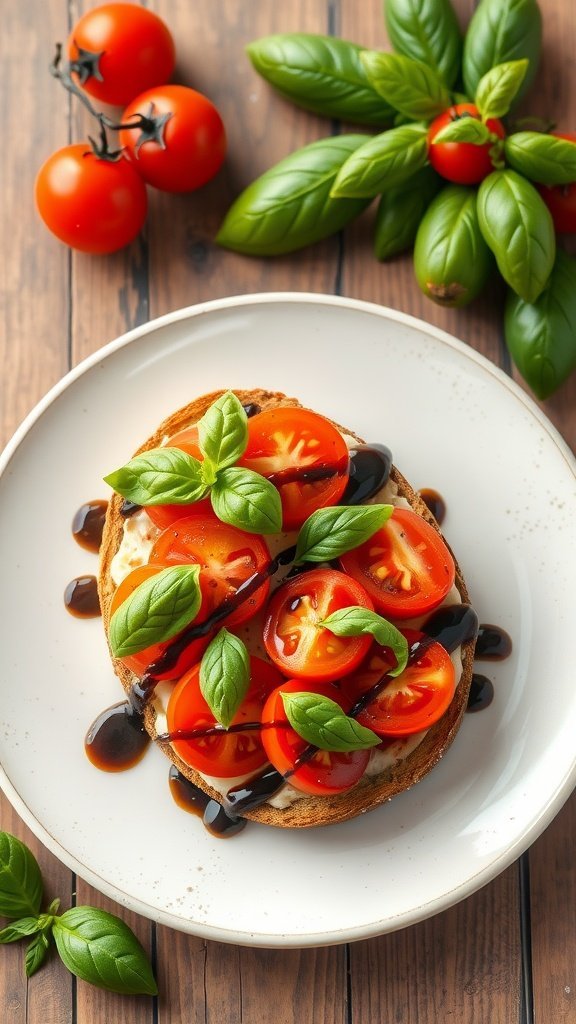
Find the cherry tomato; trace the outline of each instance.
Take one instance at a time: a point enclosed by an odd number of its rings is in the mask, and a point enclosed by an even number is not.
[[[166,528],[179,519],[187,517],[193,507],[196,511],[201,508],[209,513],[211,509],[211,499],[207,498],[192,504],[182,504],[151,506],[146,506],[146,511],[156,526],[162,530]],[[203,456],[198,444],[198,430],[196,426],[191,426],[180,431],[169,438],[166,446],[179,448],[198,460],[203,461]]]
[[[358,722],[382,736],[405,736],[427,729],[442,717],[450,704],[455,691],[455,675],[454,666],[448,653],[439,643],[433,641],[426,644],[421,655],[398,677],[389,680],[383,690],[357,717]],[[372,688],[381,677],[395,666],[396,660],[391,651],[375,643],[367,659],[360,668],[342,684],[348,695],[358,697]],[[425,635],[420,632],[408,629],[403,631],[410,647]]]
[[[144,183],[130,162],[121,156],[116,160],[98,157],[87,144],[74,144],[63,148],[51,155],[41,168],[36,178],[35,195],[38,211],[50,231],[63,242],[75,249],[94,254],[111,253],[129,244],[141,230],[147,214],[147,195]]]
[[[219,112],[207,97],[192,89],[178,85],[167,85],[145,91],[131,102],[122,114],[122,123],[138,122],[142,117],[146,119],[143,127],[123,129],[120,133],[120,143],[144,180],[151,185],[168,192],[185,192],[197,189],[212,179],[220,168],[224,160],[226,149],[225,129]]]
[[[140,584],[162,570],[163,566],[159,565],[143,565],[131,571],[119,585],[113,596],[111,606],[112,615]],[[158,678],[163,679],[176,679],[199,661],[210,640],[209,636],[194,641],[183,651],[174,667],[161,674]],[[132,672],[139,676],[143,676],[149,666],[159,658],[171,641],[155,644],[140,652],[120,659]],[[202,621],[207,615],[202,605],[194,621]]]
[[[257,772],[269,761],[263,746],[260,724],[261,713],[267,696],[281,682],[281,676],[274,667],[256,657],[250,657],[251,678],[249,690],[229,729],[218,725],[200,691],[199,680],[200,665],[196,666],[179,681],[170,697],[167,710],[168,733],[197,731],[207,734],[185,739],[174,738],[172,742],[173,748],[186,764],[205,774],[220,778],[229,778]],[[233,730],[251,723],[255,728]]]
[[[279,490],[282,502],[284,530],[298,528],[316,509],[337,503],[345,490],[349,474],[349,455],[347,445],[336,428],[327,420],[315,413],[298,408],[285,407],[265,411],[250,418],[248,422],[248,446],[239,464],[266,476]]]
[[[257,572],[264,570],[270,562],[270,554],[263,539],[223,523],[210,511],[192,506],[187,517],[180,519],[161,533],[154,545],[149,557],[149,563],[165,565],[191,562],[201,565],[199,580],[204,602],[203,609],[209,614],[225,600],[233,598],[239,587]],[[265,580],[263,584],[222,622],[229,628],[244,622],[253,617],[265,601],[269,591],[269,581]]]
[[[166,25],[157,15],[143,7],[126,3],[109,3],[90,10],[76,23],[68,40],[67,48],[73,76],[89,94],[102,102],[117,105],[125,105],[146,89],[167,83],[175,67],[175,49],[173,39]]]
[[[345,711],[349,710],[350,702],[334,683],[315,681],[303,685],[301,680],[293,679],[280,684],[269,696],[262,711],[262,741],[270,762],[283,775],[289,774],[287,781],[296,788],[306,793],[325,796],[342,792],[356,784],[364,773],[370,757],[370,750],[360,750],[347,753],[320,750],[299,767],[294,768],[298,759],[309,746],[289,725],[281,695],[282,692],[298,692],[305,691],[321,694],[338,703]]]
[[[549,187],[542,185],[538,186],[540,192],[551,213],[556,231],[560,233],[576,233],[576,182],[568,184]],[[551,132],[556,136],[576,143],[576,133]]]
[[[428,154],[431,165],[445,179],[458,184],[472,184],[479,183],[495,169],[489,152],[494,143],[488,142],[483,145],[459,142],[441,142],[434,145],[433,141],[439,131],[451,122],[463,116],[469,115],[479,120],[480,116],[477,107],[470,103],[460,103],[448,109],[431,123],[428,134]],[[488,119],[487,124],[488,129],[500,138],[504,138],[505,132],[502,122],[497,119]]]
[[[365,587],[377,610],[385,617],[404,619],[420,615],[439,605],[452,587],[455,577],[454,561],[448,548],[439,533],[417,513],[407,509],[396,508],[387,523],[362,545],[341,556],[340,562],[344,570]]]
[[[285,674],[303,679],[334,680],[350,672],[360,663],[370,647],[371,637],[367,635],[348,637],[337,636],[320,625],[321,621],[333,612],[343,608],[358,605],[373,610],[373,604],[363,587],[346,575],[334,569],[314,569],[302,573],[281,585],[271,598],[267,610],[263,633],[266,650],[272,660]]]

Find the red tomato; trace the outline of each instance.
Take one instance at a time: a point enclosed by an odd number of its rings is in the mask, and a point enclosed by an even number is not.
[[[262,412],[248,419],[248,446],[239,464],[266,476],[278,488],[282,501],[284,530],[294,529],[300,526],[316,509],[337,503],[345,490],[349,474],[349,455],[346,443],[333,425],[318,414],[303,409],[286,407]],[[322,479],[325,471],[330,474]]]
[[[172,739],[172,745],[184,762],[202,773],[220,778],[229,778],[256,772],[267,763],[268,758],[263,746],[260,724],[262,709],[267,696],[281,681],[280,675],[274,667],[256,657],[250,657],[251,679],[248,692],[228,731],[218,725],[200,691],[199,680],[200,665],[196,666],[181,679],[171,694],[167,710],[168,731],[172,735],[179,732],[191,732],[209,733],[186,739]],[[252,723],[254,728],[241,728]]]
[[[432,641],[424,647],[421,655],[398,677],[389,680],[384,689],[357,717],[358,722],[382,736],[406,736],[427,729],[442,717],[450,704],[455,690],[455,673],[453,664],[447,651],[437,641]],[[395,667],[396,661],[394,655],[387,649],[374,644],[369,656],[362,666],[343,683],[349,697],[356,699],[374,686],[381,676]],[[426,635],[414,630],[404,630],[410,647]]]
[[[201,565],[199,581],[207,614],[235,595],[240,586],[256,573],[265,569],[271,560],[269,551],[263,539],[223,523],[210,511],[190,506],[189,516],[178,520],[159,535],[149,556],[149,563],[164,565],[192,562]],[[266,581],[234,611],[223,622],[228,628],[246,621],[255,615],[266,599],[270,581]]]
[[[430,126],[428,136],[428,154],[431,165],[445,179],[458,184],[477,184],[495,170],[490,154],[493,143],[489,142],[481,146],[471,143],[447,142],[433,143],[434,139],[441,129],[464,115],[471,115],[480,121],[480,115],[477,107],[470,103],[462,103],[451,107],[433,121]],[[488,129],[500,138],[504,138],[505,132],[502,122],[497,119],[488,119],[487,124]]]
[[[314,755],[299,767],[294,768],[298,759],[309,746],[289,725],[281,695],[282,692],[300,692],[304,690],[328,697],[343,707],[346,712],[351,704],[334,683],[314,681],[304,685],[296,678],[283,683],[269,695],[262,712],[262,741],[270,762],[296,788],[306,793],[325,796],[342,792],[356,784],[364,774],[370,755],[370,750],[360,750],[347,753],[318,750]]]
[[[432,526],[412,510],[396,508],[387,523],[364,544],[341,556],[340,562],[344,570],[365,587],[379,612],[386,617],[405,619],[420,615],[439,605],[452,587],[455,576],[454,561],[443,539]]]
[[[185,192],[197,189],[212,179],[220,168],[224,160],[226,149],[225,129],[219,112],[207,97],[192,89],[179,85],[168,85],[147,90],[131,102],[122,115],[122,123],[136,122],[143,117],[148,123],[133,129],[123,129],[120,133],[121,144],[144,180],[151,185],[168,192]]]
[[[313,569],[298,575],[281,585],[269,601],[263,633],[266,650],[272,660],[285,674],[303,679],[334,680],[350,672],[358,666],[370,647],[371,639],[368,635],[341,637],[320,626],[321,621],[333,612],[343,608],[358,605],[373,610],[373,604],[363,587],[343,573],[330,569]]]
[[[146,511],[156,526],[162,530],[166,528],[179,519],[187,517],[192,509],[202,509],[210,514],[211,506],[210,499],[206,498],[201,501],[191,504],[182,504],[151,506],[146,506]],[[198,445],[198,430],[195,425],[184,429],[169,438],[166,446],[179,448],[198,460],[203,461],[203,456]]]
[[[125,105],[146,89],[163,84],[171,77],[175,64],[175,49],[173,39],[166,25],[157,15],[143,7],[126,3],[110,3],[95,8],[87,12],[74,26],[67,45],[73,76],[89,94],[102,102],[117,105]]]
[[[131,571],[119,585],[113,596],[111,606],[111,615],[130,596],[137,587],[147,579],[161,571],[164,566],[158,565],[144,565]],[[167,671],[158,677],[162,679],[177,679],[192,666],[199,661],[211,637],[209,636],[194,641],[183,651],[173,669]],[[149,666],[159,658],[171,641],[155,644],[140,652],[120,659],[132,672],[139,676],[143,676]],[[196,618],[199,622],[206,616],[202,606]]]
[[[555,228],[558,233],[576,233],[576,182],[574,183],[549,187],[540,184],[538,188],[552,216]],[[576,143],[576,133],[551,132],[556,136]]]
[[[87,144],[74,144],[63,148],[51,155],[41,168],[36,178],[35,193],[37,209],[50,231],[63,242],[75,249],[94,254],[111,253],[129,244],[141,230],[147,214],[147,195],[144,183],[130,162],[126,158],[110,159],[98,157]]]

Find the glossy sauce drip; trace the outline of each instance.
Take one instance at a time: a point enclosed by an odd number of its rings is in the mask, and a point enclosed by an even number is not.
[[[470,713],[482,710],[490,705],[494,697],[494,686],[491,680],[482,674],[474,673],[472,679],[466,711]]]
[[[96,576],[86,575],[75,578],[68,583],[64,592],[64,603],[67,610],[73,615],[80,618],[92,618],[100,616],[101,612],[99,601]]]
[[[133,708],[129,701],[123,701],[107,709],[98,716],[92,724],[86,736],[85,743],[86,754],[91,762],[100,769],[111,772],[126,770],[136,764],[142,757],[150,743],[150,738],[144,726],[142,718]]]
[[[142,508],[142,506],[136,503],[132,502],[127,499],[124,499],[119,509],[119,514],[124,518],[128,518],[134,514]]]
[[[419,491],[420,496],[440,526],[443,522],[446,514],[446,505],[444,500],[438,492],[430,488],[424,488]]]
[[[386,446],[377,444],[371,445],[359,445],[350,451],[349,480],[343,495],[339,503],[343,505],[358,505],[374,496],[388,481],[392,465],[392,454]]]
[[[506,659],[512,653],[512,641],[508,634],[501,628],[490,624],[482,624],[479,629],[475,654],[476,658],[483,660],[498,661]]]
[[[315,466],[296,466],[266,474],[268,481],[278,488],[288,484],[297,482],[304,483],[312,483],[345,475],[349,470],[349,460],[345,459],[340,462],[319,464]]]
[[[169,787],[173,798],[179,807],[202,818],[205,827],[214,835],[220,837],[229,837],[236,834],[244,829],[247,823],[246,819],[229,816],[220,802],[211,798],[202,790],[187,779],[173,764],[169,773]]]
[[[256,403],[246,403],[242,406],[246,414],[247,418],[251,418],[261,412],[261,406]]]
[[[94,500],[85,503],[78,509],[73,518],[72,525],[72,535],[79,545],[88,550],[98,554],[100,547],[108,503],[104,500]]]

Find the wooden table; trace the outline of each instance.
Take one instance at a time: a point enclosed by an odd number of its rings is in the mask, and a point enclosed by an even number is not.
[[[370,255],[371,210],[343,235],[291,257],[266,260],[244,258],[217,249],[211,242],[229,202],[249,180],[288,152],[330,131],[330,125],[283,102],[254,74],[242,49],[249,40],[268,33],[294,30],[334,34],[374,47],[386,47],[380,0],[158,0],[150,5],[168,21],[177,39],[180,80],[207,93],[218,104],[228,127],[229,159],[217,179],[199,193],[177,197],[154,193],[146,233],[125,251],[111,257],[93,258],[68,251],[47,233],[35,215],[32,197],[35,171],[52,150],[85,136],[87,117],[50,78],[46,69],[56,40],[62,39],[85,5],[74,0],[8,0],[3,6],[0,71],[3,119],[2,170],[2,281],[0,442],[6,441],[31,407],[75,363],[126,330],[177,307],[220,296],[261,291],[292,290],[334,293],[370,300],[414,314],[453,333],[510,372],[501,329],[501,290],[497,287],[464,311],[441,310],[422,297],[415,284],[408,256],[382,267]],[[576,804],[572,798],[530,851],[489,885],[453,909],[408,930],[348,946],[280,952],[221,945],[167,930],[112,905],[45,851],[3,798],[0,804],[0,827],[21,837],[36,852],[47,882],[48,895],[109,908],[129,921],[153,956],[161,993],[157,1000],[114,996],[74,980],[55,959],[28,982],[24,979],[22,946],[0,949],[0,1019],[9,1024],[86,1024],[176,1022],[299,1022],[454,1022],[476,1024],[559,1024],[576,1020]],[[569,0],[540,0],[544,15],[544,60],[529,107],[536,114],[553,116],[564,129],[576,126],[576,9]],[[573,448],[576,443],[576,376],[543,408]],[[455,4],[464,24],[475,5],[469,0]]]

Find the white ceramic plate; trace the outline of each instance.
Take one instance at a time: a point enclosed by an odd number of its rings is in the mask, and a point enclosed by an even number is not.
[[[531,401],[500,371],[458,341],[405,315],[352,300],[301,294],[265,295],[219,300],[166,316],[115,341],[73,371],[45,398],[20,429],[0,461],[0,622],[1,626],[0,731],[1,785],[23,819],[59,859],[116,901],[172,927],[214,939],[264,946],[306,946],[363,938],[415,923],[466,897],[509,865],[549,823],[576,782],[576,692],[573,668],[573,600],[576,582],[575,462],[561,439]],[[96,571],[96,558],[76,545],[69,530],[73,513],[85,500],[108,495],[101,477],[124,461],[162,418],[197,395],[218,387],[257,387],[283,390],[372,440],[388,443],[397,463],[416,487],[433,486],[447,499],[444,530],[459,557],[481,620],[499,624],[514,638],[513,657],[482,669],[495,681],[496,697],[489,709],[467,716],[450,752],[426,780],[382,808],[342,825],[299,833],[251,825],[235,839],[217,840],[174,804],[168,790],[168,762],[153,748],[138,767],[120,775],[101,773],[86,760],[83,747],[84,732],[98,712],[121,696],[108,661],[100,622],[74,619],[63,609],[62,592],[69,578]]]

